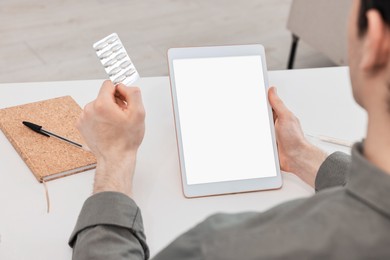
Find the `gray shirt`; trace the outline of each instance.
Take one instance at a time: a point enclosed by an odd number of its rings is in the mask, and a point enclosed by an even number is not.
[[[316,180],[316,195],[309,198],[290,201],[263,213],[252,212],[236,214],[215,214],[179,237],[154,257],[158,260],[191,259],[308,259],[390,259],[390,176],[373,165],[362,156],[362,144],[356,144],[352,150],[352,157],[339,152],[331,154],[320,167]],[[149,259],[149,253],[142,222],[141,213],[135,202],[124,194],[112,192],[97,193],[87,199],[81,211],[75,228],[68,243],[73,249],[73,259]]]

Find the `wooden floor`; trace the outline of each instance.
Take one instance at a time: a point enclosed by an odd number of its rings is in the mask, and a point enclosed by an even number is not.
[[[141,76],[156,76],[167,75],[166,51],[169,47],[260,43],[266,46],[268,69],[285,69],[291,41],[290,33],[285,29],[291,0],[194,0],[188,1],[170,0],[10,0],[0,0],[0,83],[13,82],[68,80],[105,78],[106,76],[91,46],[96,41],[113,32],[118,33]],[[297,55],[296,68],[332,66],[332,62],[319,53],[301,42]]]

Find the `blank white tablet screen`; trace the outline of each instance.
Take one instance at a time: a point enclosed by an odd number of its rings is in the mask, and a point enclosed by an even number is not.
[[[261,56],[240,56],[236,57],[228,57],[181,59],[173,60],[174,73],[183,150],[187,181],[187,185],[270,177],[277,176],[267,103],[267,99],[263,76]]]

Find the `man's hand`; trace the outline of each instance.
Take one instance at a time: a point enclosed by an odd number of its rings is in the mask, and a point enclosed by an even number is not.
[[[315,146],[309,143],[305,138],[298,118],[285,106],[283,102],[278,96],[276,92],[276,87],[271,87],[268,93],[269,101],[274,113],[274,119],[276,135],[278,147],[279,157],[281,168],[284,171],[293,173],[299,177],[313,188],[315,184],[315,179],[319,168],[326,158],[327,154]]]
[[[88,146],[95,155],[97,159],[97,164],[94,187],[94,193],[105,191],[115,191],[124,193],[131,197],[132,185],[132,181],[135,168],[135,164],[137,151],[144,137],[145,127],[144,121],[145,117],[145,113],[139,88],[133,87],[128,88],[121,83],[115,87],[112,82],[107,80],[103,84],[96,100],[86,105],[77,126]]]

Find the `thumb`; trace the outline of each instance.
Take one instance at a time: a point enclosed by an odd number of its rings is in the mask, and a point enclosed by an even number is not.
[[[278,117],[288,114],[290,111],[285,105],[283,101],[281,100],[277,94],[276,88],[275,87],[271,87],[268,92],[268,97],[270,104],[272,108],[275,112]]]
[[[99,92],[98,97],[100,97],[112,99],[112,98],[114,95],[115,91],[115,87],[113,83],[109,80],[105,80],[101,87],[100,91]]]

